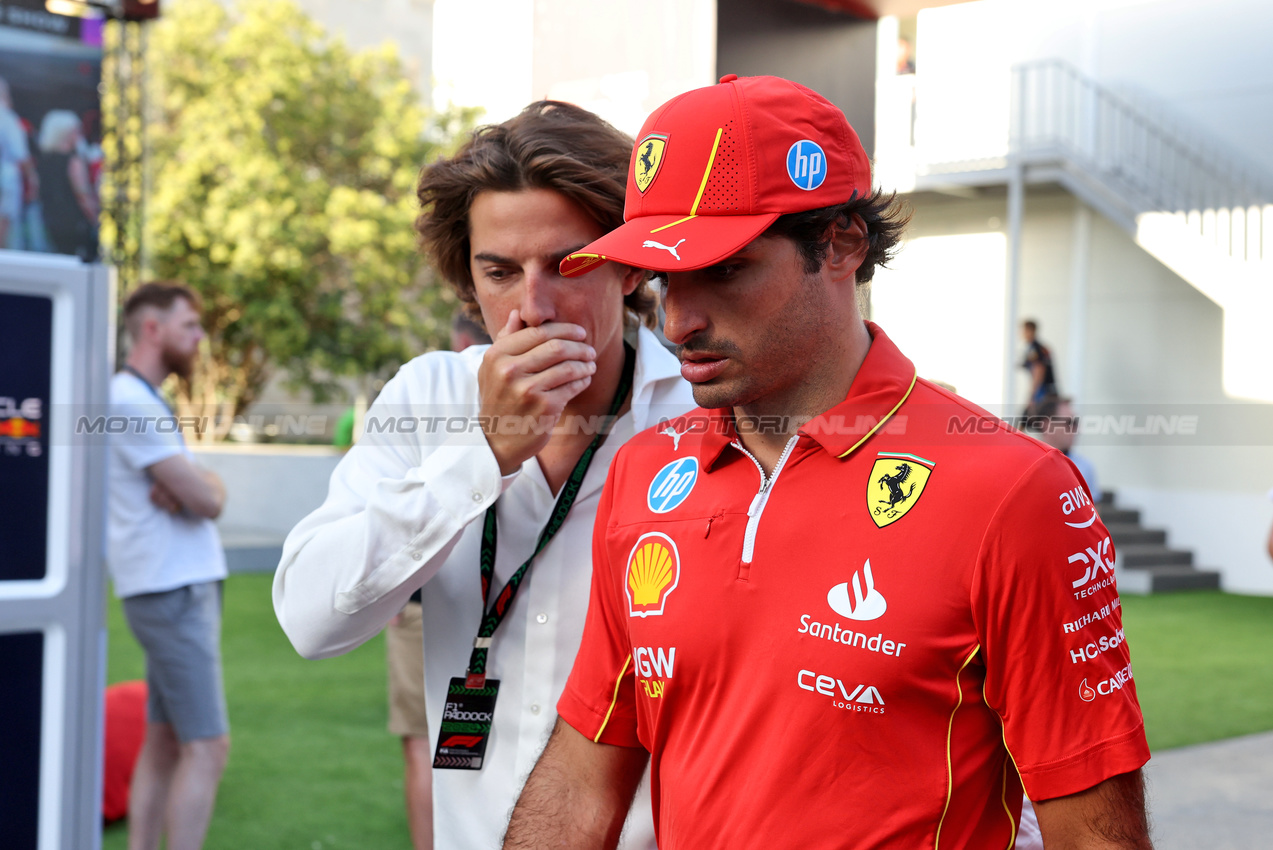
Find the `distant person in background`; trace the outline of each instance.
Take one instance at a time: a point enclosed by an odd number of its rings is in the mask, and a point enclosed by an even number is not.
[[[1271,525],[1267,542],[1267,548],[1270,559],[1273,559],[1273,525]],[[1271,501],[1273,501],[1273,489],[1268,494]]]
[[[80,118],[68,110],[51,110],[43,118],[38,139],[39,156],[37,166],[41,189],[45,227],[55,252],[91,259],[97,257],[100,204],[85,151],[87,147]]]
[[[432,819],[432,762],[425,702],[422,600],[422,591],[417,589],[399,614],[390,621],[386,629],[386,638],[389,696],[389,732],[402,738],[405,775],[404,786],[408,819],[414,850],[430,850],[433,846]],[[488,344],[492,341],[481,325],[468,316],[462,307],[455,311],[451,324],[450,349],[458,353],[473,345]]]
[[[1029,396],[1029,404],[1038,404],[1045,396],[1058,394],[1050,349],[1041,343],[1037,338],[1038,323],[1033,320],[1027,320],[1022,323],[1022,335],[1027,348],[1022,366],[1028,371],[1031,379],[1031,388]]]
[[[1080,421],[1074,412],[1071,399],[1053,394],[1046,396],[1031,407],[1028,413],[1027,426],[1042,442],[1059,450],[1078,468],[1095,502],[1100,502],[1101,492],[1094,464],[1087,458],[1074,452],[1073,448]]]
[[[228,754],[229,735],[220,656],[222,584],[227,573],[224,553],[214,522],[225,504],[225,487],[216,475],[196,464],[179,431],[156,423],[171,422],[172,412],[158,388],[169,375],[190,376],[202,336],[198,297],[183,285],[149,282],[130,294],[123,308],[124,324],[132,344],[123,368],[110,384],[110,413],[137,425],[111,438],[108,486],[107,562],[128,626],[145,653],[148,706],[145,739],[133,774],[129,810],[128,850],[157,850],[165,836],[167,850],[197,850],[202,847]]]
[[[25,126],[13,109],[11,93],[8,81],[0,76],[0,247],[16,250],[30,249],[23,235],[24,212],[27,205],[34,202],[38,196],[39,180],[34,161],[31,156]]]
[[[897,56],[896,75],[905,75],[914,74],[916,70],[912,45],[908,39],[903,37],[898,39],[897,46]]]

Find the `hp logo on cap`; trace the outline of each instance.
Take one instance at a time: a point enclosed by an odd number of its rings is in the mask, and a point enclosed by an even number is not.
[[[825,180],[827,169],[826,159],[823,149],[814,141],[806,139],[797,142],[790,147],[787,157],[787,167],[788,175],[796,186],[807,191],[819,188]]]

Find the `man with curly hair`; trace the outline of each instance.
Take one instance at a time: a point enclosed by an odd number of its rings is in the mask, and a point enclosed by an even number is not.
[[[560,261],[621,223],[631,139],[591,113],[565,103],[538,102],[507,122],[478,129],[453,157],[428,165],[420,174],[418,233],[433,263],[495,340],[460,352],[432,352],[412,360],[386,385],[365,418],[364,435],[335,469],[326,502],[290,532],[274,583],[277,618],[300,654],[321,658],[348,651],[374,636],[421,588],[427,725],[433,740],[433,843],[444,848],[496,846],[520,787],[552,728],[553,711],[580,641],[591,573],[589,539],[607,469],[617,449],[631,434],[692,408],[692,396],[673,359],[650,329],[657,301],[643,269],[615,263],[573,280],[559,274]],[[653,846],[649,810],[632,814],[628,847]]]

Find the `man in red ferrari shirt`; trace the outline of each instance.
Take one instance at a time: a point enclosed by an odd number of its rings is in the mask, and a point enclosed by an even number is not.
[[[612,847],[648,757],[661,848],[1007,848],[1015,841],[1024,790],[1034,802],[1047,848],[1150,848],[1140,769],[1149,758],[1113,573],[1114,549],[1087,492],[1064,455],[1012,430],[982,409],[925,380],[878,326],[863,322],[859,299],[876,266],[888,258],[906,221],[889,199],[872,192],[867,156],[842,113],[819,95],[785,79],[730,77],[667,102],[648,119],[632,156],[624,225],[562,262],[567,276],[609,260],[660,271],[665,279],[666,328],[701,408],[636,436],[615,458],[596,518],[592,594],[583,643],[558,708],[560,720],[514,811],[504,847]]]

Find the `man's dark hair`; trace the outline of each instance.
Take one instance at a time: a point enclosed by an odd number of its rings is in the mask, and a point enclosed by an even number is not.
[[[167,311],[180,299],[185,299],[196,312],[201,311],[201,299],[193,290],[182,284],[169,281],[153,281],[141,285],[129,295],[123,306],[122,313],[125,326],[131,336],[135,338],[139,329],[135,320],[143,308],[152,307],[161,311]]]
[[[1032,333],[1037,332],[1038,325],[1036,321],[1032,319],[1028,319],[1022,322],[1022,326],[1027,329],[1031,331]]]
[[[856,276],[859,285],[871,282],[877,266],[885,266],[895,255],[900,237],[911,217],[910,211],[896,198],[896,193],[885,194],[878,188],[869,195],[840,204],[780,216],[765,232],[764,236],[784,236],[796,242],[803,258],[806,272],[813,275],[821,268],[830,245],[830,228],[834,225],[847,226],[854,214],[859,215],[866,225],[868,249]]]
[[[526,107],[519,115],[501,124],[478,128],[453,157],[436,161],[422,169],[416,192],[422,209],[414,223],[423,249],[469,309],[469,314],[480,321],[470,267],[469,212],[474,198],[482,191],[513,192],[531,189],[551,189],[579,206],[607,233],[622,225],[628,167],[634,141],[591,112],[571,104],[541,100]],[[623,300],[626,306],[652,328],[656,317],[657,297],[643,284]]]

